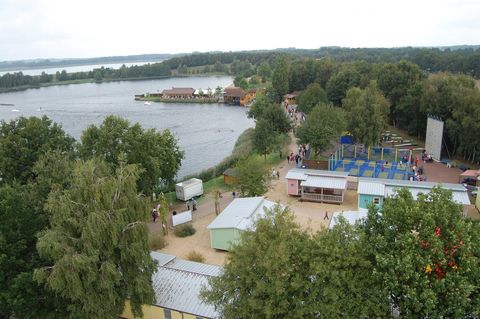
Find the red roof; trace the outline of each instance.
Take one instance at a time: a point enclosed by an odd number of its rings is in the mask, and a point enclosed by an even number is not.
[[[225,92],[224,97],[236,97],[243,98],[246,94],[244,90],[242,88],[238,87],[228,87],[224,90]]]
[[[176,88],[172,87],[172,89],[169,89],[163,90],[162,94],[167,95],[194,95],[192,94],[196,91],[192,88]]]

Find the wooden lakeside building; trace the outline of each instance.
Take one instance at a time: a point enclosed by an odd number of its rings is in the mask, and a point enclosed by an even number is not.
[[[135,95],[135,100],[154,100],[162,102],[181,102],[187,100],[197,100],[204,103],[222,103],[234,105],[246,106],[254,100],[256,96],[256,89],[252,89],[247,92],[239,87],[229,87],[225,88],[221,95],[222,96],[215,95],[214,91],[210,89],[205,90],[199,89],[196,90],[192,88],[178,88],[172,87],[172,89],[166,89],[161,92],[150,93]]]

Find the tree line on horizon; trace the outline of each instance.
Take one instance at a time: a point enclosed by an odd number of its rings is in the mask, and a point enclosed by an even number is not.
[[[368,63],[391,63],[405,60],[416,64],[426,72],[447,72],[467,74],[476,78],[480,77],[480,48],[470,47],[456,49],[444,48],[356,48],[327,47],[313,50],[301,49],[286,49],[254,51],[196,53],[174,57],[159,63],[155,63],[139,66],[122,67],[118,69],[104,68],[98,68],[91,71],[69,73],[61,71],[54,75],[44,74],[37,76],[24,75],[22,72],[8,73],[0,77],[0,89],[4,89],[25,86],[34,86],[55,81],[61,82],[69,80],[92,79],[99,81],[106,79],[112,80],[125,78],[169,76],[173,70],[178,70],[180,74],[185,74],[185,68],[203,66],[212,66],[212,70],[204,70],[210,72],[214,70],[218,72],[225,72],[232,75],[249,76],[255,74],[257,68],[264,62],[274,67],[280,56],[286,55],[291,59],[318,59],[331,58],[339,62],[364,61]],[[233,63],[234,67],[227,67]]]

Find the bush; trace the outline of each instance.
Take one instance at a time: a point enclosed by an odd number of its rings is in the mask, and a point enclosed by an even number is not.
[[[150,234],[149,237],[149,245],[151,250],[158,250],[164,248],[167,244],[167,243],[163,235],[159,233],[157,234]]]
[[[182,238],[190,236],[194,234],[195,234],[196,231],[192,224],[187,224],[183,225],[176,227],[174,232],[177,237],[181,237]]]
[[[196,250],[193,250],[189,252],[186,258],[191,261],[198,262],[203,262],[205,261],[205,257],[200,253],[195,251]]]

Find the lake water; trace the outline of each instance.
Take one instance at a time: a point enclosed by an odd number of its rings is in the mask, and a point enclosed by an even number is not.
[[[100,124],[107,115],[112,114],[126,118],[133,123],[138,122],[145,128],[170,129],[178,139],[180,147],[185,151],[185,158],[182,163],[182,167],[178,174],[179,178],[212,167],[230,154],[239,135],[248,128],[254,126],[253,120],[247,118],[245,108],[220,104],[184,104],[152,103],[146,106],[143,102],[134,100],[134,95],[149,92],[154,92],[173,87],[214,88],[218,86],[224,87],[232,84],[232,77],[194,77],[151,80],[113,82],[97,84],[93,83],[56,86],[0,94],[0,104],[15,104],[11,106],[0,105],[0,119],[9,120],[22,116],[47,116],[56,122],[61,124],[66,132],[79,140],[83,130],[90,124]]]
[[[127,67],[135,65],[143,65],[149,63],[158,63],[164,60],[158,60],[160,61],[136,62],[117,63],[105,64],[81,65],[77,66],[70,66],[60,67],[62,66],[47,68],[37,68],[23,69],[4,71],[0,71],[0,76],[5,75],[3,74],[10,73],[21,72],[25,75],[39,75],[43,72],[50,74],[54,74],[58,71],[60,72],[64,69],[67,73],[82,72],[91,71],[94,69],[103,67],[108,68],[116,69],[120,68],[124,63]]]

